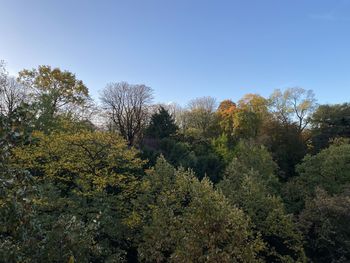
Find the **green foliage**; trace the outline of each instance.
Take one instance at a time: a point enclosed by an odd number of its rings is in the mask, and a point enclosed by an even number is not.
[[[165,139],[161,141],[161,143],[160,148],[162,153],[169,161],[171,163],[175,165],[182,166],[186,167],[193,166],[195,161],[195,155],[191,150],[191,145],[185,142],[177,142],[176,140],[170,139]]]
[[[247,94],[236,104],[230,100],[223,100],[217,110],[215,99],[210,97],[197,98],[189,103],[187,108],[176,112],[177,123],[165,108],[161,107],[149,118],[148,112],[152,97],[152,89],[144,85],[131,85],[125,82],[111,84],[104,90],[102,100],[109,118],[108,129],[120,133],[104,132],[102,127],[94,125],[95,118],[83,118],[91,107],[87,87],[70,72],[46,66],[20,71],[18,81],[9,75],[0,60],[0,262],[268,262],[350,262],[349,230],[350,184],[349,104],[320,106],[310,119],[316,105],[313,92],[291,87],[283,92],[276,90],[269,100],[255,94]],[[316,155],[306,155],[307,149]],[[141,146],[138,152],[132,145]]]
[[[343,192],[350,184],[350,144],[346,143],[342,143],[340,144],[334,144],[315,155],[307,155],[301,164],[297,166],[297,170],[300,176],[296,178],[288,183],[285,188],[286,193],[285,198],[288,205],[293,212],[300,212],[304,205],[305,198],[309,196],[314,196],[315,190],[318,186],[325,190],[330,194],[338,194]]]
[[[47,135],[40,133],[33,133],[34,143],[13,149],[12,166],[24,168],[31,173],[36,186],[41,189],[40,196],[36,197],[35,210],[35,219],[36,225],[40,226],[40,230],[34,237],[33,244],[40,247],[39,252],[32,255],[29,251],[25,256],[36,261],[67,262],[72,255],[78,262],[99,261],[120,261],[125,258],[130,247],[127,226],[123,223],[131,211],[131,201],[136,197],[139,187],[139,178],[142,174],[143,161],[136,157],[137,153],[134,149],[129,149],[123,139],[116,135],[108,133],[84,131],[76,133],[54,133]],[[17,229],[13,232],[17,235]]]
[[[245,174],[238,185],[234,178],[230,178],[230,176],[225,177],[219,185],[225,195],[230,200],[233,205],[237,205],[249,215],[255,225],[257,231],[261,234],[262,238],[266,245],[266,249],[259,254],[267,262],[301,262],[305,261],[305,257],[302,244],[302,237],[293,221],[292,217],[285,212],[282,200],[278,197],[270,194],[262,182],[258,181],[259,174],[253,170]]]
[[[252,170],[258,172],[259,176],[258,180],[266,185],[271,193],[277,193],[279,189],[279,183],[278,179],[276,175],[278,167],[265,147],[257,144],[252,141],[240,141],[235,149],[235,157],[230,164],[226,173],[233,173],[239,177],[243,174]]]
[[[177,167],[191,168],[199,178],[203,178],[205,176],[209,177],[214,182],[218,182],[221,178],[221,174],[224,167],[224,161],[209,142],[205,140],[190,142],[185,141],[177,137],[178,138],[163,138],[159,143],[159,149],[155,150],[145,147],[143,150],[143,156],[148,159],[149,159],[151,164],[154,165],[158,156],[163,155],[168,162]]]
[[[226,163],[228,163],[233,159],[234,155],[233,146],[234,148],[233,142],[230,141],[228,137],[224,132],[223,134],[218,137],[213,139],[212,141],[212,145],[215,151],[216,152],[217,152]]]
[[[238,106],[235,112],[234,117],[234,133],[237,138],[255,138],[262,133],[261,131],[264,124],[269,117],[268,108],[268,101],[264,98],[259,95],[255,94],[247,94],[238,102]]]
[[[49,66],[39,66],[38,69],[26,70],[22,70],[19,74],[18,80],[27,88],[29,96],[34,101],[32,104],[36,112],[38,123],[40,130],[50,131],[52,126],[55,124],[55,118],[57,117],[57,113],[62,112],[68,112],[87,103],[89,99],[88,90],[82,81],[77,79],[75,75],[68,71],[62,71],[58,68],[52,68]]]
[[[235,113],[234,120],[234,124],[235,130],[234,134],[239,138],[254,138],[258,135],[259,129],[261,125],[261,120],[257,114],[255,112],[243,110],[239,110]]]
[[[152,138],[160,139],[168,137],[175,134],[178,129],[178,128],[175,123],[174,119],[165,108],[161,106],[158,110],[158,112],[154,113],[151,117],[150,123],[146,131],[146,135]]]
[[[9,115],[0,114],[0,162],[0,166],[9,155],[12,148],[16,146],[25,144],[30,142],[31,133],[35,126],[35,118],[33,114],[28,109],[29,105],[23,104],[18,107]]]
[[[68,71],[62,71],[58,68],[53,69],[49,66],[39,66],[38,69],[24,70],[19,73],[19,80],[33,90],[33,94],[39,94],[39,98],[42,99],[42,103],[49,104],[45,106],[51,106],[49,110],[54,114],[59,109],[70,103],[77,105],[85,103],[88,97],[88,90],[81,80],[77,80],[74,74]]]
[[[350,259],[350,230],[349,226],[350,218],[350,197],[349,192],[340,195],[330,196],[324,190],[317,188],[315,194],[315,198],[308,198],[306,202],[305,208],[301,214],[299,221],[300,227],[305,234],[306,240],[306,253],[313,262],[348,262]]]
[[[245,110],[250,111],[255,113],[259,116],[259,120],[260,119],[266,118],[266,115],[268,115],[268,100],[261,96],[257,94],[245,94],[243,98],[239,100],[238,104],[239,108]]]
[[[311,120],[312,130],[312,144],[314,152],[319,152],[320,150],[329,146],[330,140],[334,139],[338,137],[350,138],[350,103],[343,103],[345,104],[327,105],[322,105],[318,107],[318,108],[312,116]]]
[[[229,205],[223,195],[213,189],[212,185],[206,178],[201,182],[196,179],[192,173],[184,170],[173,170],[162,158],[146,179],[147,191],[157,194],[154,199],[154,203],[149,205],[150,210],[143,229],[143,239],[139,249],[141,259],[148,262],[162,262],[166,261],[175,262],[257,262],[256,254],[262,247],[260,240],[253,237],[250,227],[249,220],[242,211]]]
[[[274,159],[278,165],[280,169],[279,173],[279,177],[285,181],[292,177],[296,175],[295,170],[295,166],[302,160],[306,153],[307,147],[303,135],[299,131],[297,126],[293,124],[284,124],[274,120],[270,120],[264,127],[263,135],[261,139],[262,142],[268,149],[271,152]]]
[[[35,222],[37,214],[33,206],[34,200],[38,192],[31,176],[28,172],[11,169],[7,166],[1,168],[0,187],[0,257],[3,262],[30,262],[30,253],[33,253],[38,247],[37,243],[35,240],[39,227]]]
[[[211,181],[211,182],[215,183],[219,182],[222,178],[222,173],[225,166],[224,162],[216,152],[215,150],[209,142],[198,142],[193,145],[192,148],[195,154],[196,158],[196,165],[192,167],[188,166],[190,168],[194,171],[198,178],[201,179],[207,176]]]
[[[232,205],[237,205],[249,215],[255,225],[257,232],[261,233],[263,241],[266,243],[266,249],[259,254],[268,262],[301,262],[305,261],[305,257],[302,245],[302,237],[295,225],[291,216],[286,214],[282,200],[273,193],[278,193],[278,181],[275,175],[276,165],[265,148],[242,142],[237,147],[236,157],[228,167],[224,179],[217,185],[230,201]]]
[[[76,193],[82,192],[85,194],[102,190],[108,187],[113,188],[123,187],[125,185],[133,186],[135,178],[140,171],[142,161],[136,158],[136,151],[127,147],[124,140],[118,136],[110,133],[83,131],[73,134],[67,133],[55,133],[47,136],[41,133],[35,133],[34,136],[37,143],[23,147],[14,150],[14,157],[17,165],[31,171],[34,176],[44,176],[50,178],[56,183],[69,188],[74,185]]]
[[[346,143],[339,145],[333,145],[314,156],[308,155],[304,158],[302,163],[297,167],[297,171],[300,175],[298,179],[303,181],[305,186],[313,192],[316,186],[320,186],[328,192],[332,194],[342,192],[345,187],[350,183],[350,144]]]

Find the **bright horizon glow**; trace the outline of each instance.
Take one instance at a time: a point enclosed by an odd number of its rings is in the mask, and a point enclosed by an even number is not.
[[[46,65],[71,71],[87,85],[93,98],[98,101],[100,91],[110,82],[126,81],[133,84],[144,84],[153,88],[156,102],[167,103],[171,101],[184,105],[195,97],[211,96],[220,101],[226,99],[239,100],[245,93],[257,93],[267,98],[277,88],[283,89],[296,86],[314,90],[319,103],[335,103],[350,102],[350,0],[300,0],[290,1],[262,0],[218,1],[196,0],[146,0],[90,1],[0,0],[0,10],[1,18],[0,59],[7,61],[7,68],[12,75],[22,69]]]

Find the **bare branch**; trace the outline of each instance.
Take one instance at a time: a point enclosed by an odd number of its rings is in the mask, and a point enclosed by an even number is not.
[[[125,82],[121,82],[119,83],[114,83],[108,84],[102,93],[101,100],[105,109],[106,109],[109,114],[110,119],[115,125],[122,136],[128,141],[129,145],[135,145],[135,140],[139,138],[142,130],[147,122],[149,114],[148,111],[148,106],[152,101],[152,89],[144,85],[132,85]]]

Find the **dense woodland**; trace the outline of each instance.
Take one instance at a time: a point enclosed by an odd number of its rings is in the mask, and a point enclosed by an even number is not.
[[[142,85],[133,85],[126,82],[110,83],[100,91],[100,101],[93,101],[85,84],[70,72],[47,66],[24,70],[14,77],[7,74],[5,62],[0,65],[0,262],[266,262],[350,262],[350,104],[319,105],[312,91],[299,88],[277,90],[267,98],[249,93],[236,102],[229,99],[219,102],[210,97],[195,98],[184,107],[174,104],[154,104],[152,88]]]

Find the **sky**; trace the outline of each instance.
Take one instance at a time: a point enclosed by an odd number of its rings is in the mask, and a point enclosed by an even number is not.
[[[229,99],[236,101],[247,93],[256,93],[267,97],[277,88],[283,89],[296,86],[314,90],[319,103],[331,103],[350,102],[350,0],[202,0],[21,0],[0,0],[0,60],[5,60],[10,73],[15,74],[22,69],[48,65],[71,71],[87,85],[93,98],[98,99],[100,91],[110,82],[126,81],[132,84],[144,84],[153,88],[155,102],[175,102],[184,105],[193,98],[204,96],[212,96],[218,100]]]

